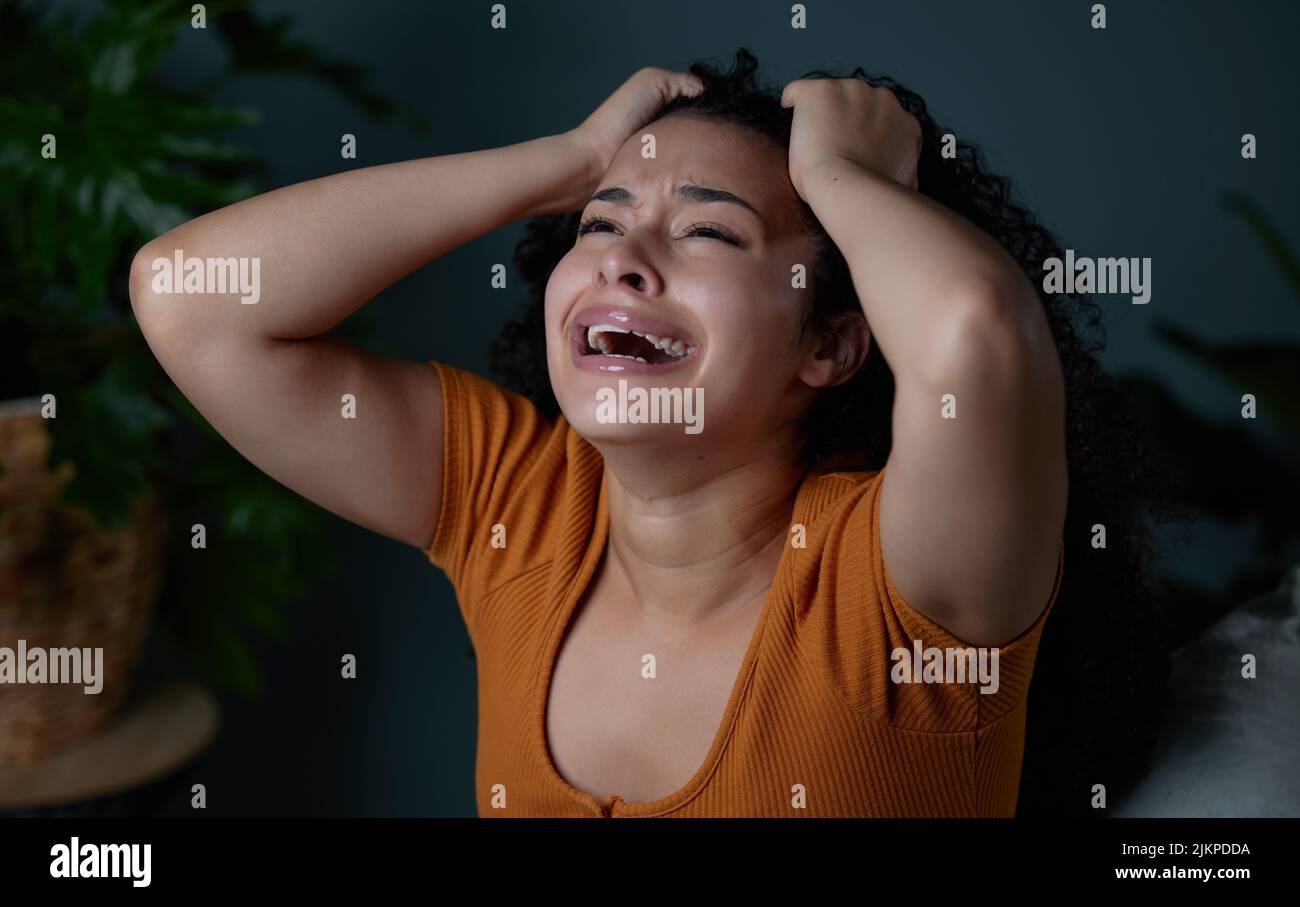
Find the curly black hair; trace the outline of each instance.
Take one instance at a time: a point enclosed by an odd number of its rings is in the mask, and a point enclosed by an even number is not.
[[[1155,524],[1185,518],[1174,476],[1142,440],[1116,387],[1093,355],[1105,345],[1099,307],[1083,294],[1049,295],[1042,289],[1044,261],[1064,255],[1059,242],[1012,196],[1009,179],[987,172],[979,147],[956,140],[954,158],[941,155],[946,129],[936,124],[921,97],[887,77],[867,74],[860,67],[845,75],[816,69],[802,78],[859,78],[892,91],[923,128],[923,143],[918,165],[919,191],[963,216],[998,241],[1014,257],[1039,293],[1062,361],[1066,386],[1069,495],[1064,544],[1066,568],[1056,607],[1042,637],[1030,696],[1018,815],[1105,815],[1093,807],[1094,785],[1102,784],[1112,799],[1141,777],[1159,723],[1173,641],[1156,561]],[[515,264],[532,297],[518,318],[508,323],[492,346],[492,367],[506,385],[530,398],[549,419],[560,411],[548,378],[543,308],[546,284],[555,265],[572,248],[580,212],[533,218],[515,252]],[[833,459],[837,468],[880,469],[890,452],[894,381],[886,361],[875,349],[852,379],[821,394],[800,425],[809,460]],[[705,59],[689,67],[704,83],[701,94],[667,101],[647,122],[675,113],[737,124],[785,151],[789,142],[793,111],[780,106],[780,89],[759,83],[755,55],[741,47],[729,72]],[[817,242],[817,256],[809,270],[809,301],[803,316],[803,329],[827,330],[839,315],[862,311],[846,261],[806,204],[801,204],[804,221]],[[1107,547],[1093,548],[1093,525],[1106,526]]]

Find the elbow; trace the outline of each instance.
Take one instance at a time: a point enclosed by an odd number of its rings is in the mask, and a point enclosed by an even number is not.
[[[131,308],[135,313],[135,319],[142,327],[154,320],[161,307],[162,296],[152,288],[156,271],[152,263],[166,256],[162,252],[161,235],[159,238],[150,240],[140,248],[131,261],[130,281],[128,288],[131,298]]]
[[[152,350],[161,357],[165,350],[173,347],[180,337],[178,320],[184,307],[175,305],[169,295],[156,291],[154,278],[157,274],[153,264],[157,259],[166,256],[160,237],[146,244],[134,255],[129,274],[129,295],[136,322]]]
[[[923,379],[929,386],[951,386],[955,379],[965,384],[973,380],[986,387],[1015,387],[1027,380],[1060,380],[1060,360],[1042,302],[1027,279],[1017,273],[1018,280],[984,279],[973,281],[952,294],[950,313],[935,330],[930,354],[925,357]]]
[[[131,265],[129,275],[129,297],[138,322],[144,327],[144,323],[158,307],[158,296],[153,290],[154,260],[159,257],[157,238],[144,246],[136,252]]]

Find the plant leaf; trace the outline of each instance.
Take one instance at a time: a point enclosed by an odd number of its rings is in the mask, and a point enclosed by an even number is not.
[[[1241,393],[1254,393],[1260,410],[1275,418],[1284,427],[1300,436],[1300,402],[1295,394],[1300,385],[1300,347],[1294,344],[1245,343],[1214,345],[1203,342],[1180,327],[1166,321],[1158,321],[1155,326],[1157,333],[1176,347],[1211,370]]]
[[[1230,210],[1243,217],[1263,244],[1279,268],[1297,302],[1300,302],[1300,263],[1279,230],[1274,223],[1252,199],[1239,193],[1227,193],[1224,198],[1224,204]]]

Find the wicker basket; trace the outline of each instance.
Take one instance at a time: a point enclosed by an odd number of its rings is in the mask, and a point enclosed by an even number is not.
[[[54,472],[46,468],[51,441],[37,400],[0,403],[0,531],[0,645],[16,653],[20,639],[28,648],[103,648],[100,694],[87,694],[81,684],[0,684],[0,766],[32,762],[104,726],[123,702],[148,627],[160,580],[166,529],[162,513],[153,499],[139,501],[125,529],[110,533],[100,529],[85,511],[58,503],[59,492],[74,473],[70,464]]]

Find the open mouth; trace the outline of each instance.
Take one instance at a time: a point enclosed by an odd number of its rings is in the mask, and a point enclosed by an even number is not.
[[[640,332],[616,325],[604,323],[587,326],[582,336],[582,356],[602,356],[625,359],[652,365],[660,365],[678,362],[696,353],[698,348],[686,341],[672,337]]]

